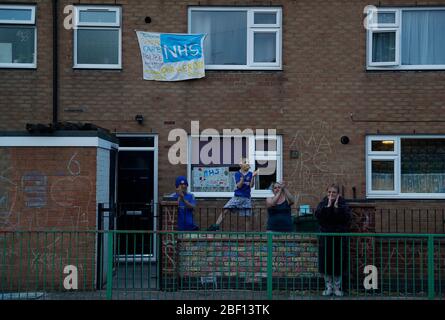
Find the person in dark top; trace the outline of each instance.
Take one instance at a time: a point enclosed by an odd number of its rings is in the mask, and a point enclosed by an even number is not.
[[[187,192],[188,183],[187,179],[183,176],[178,176],[175,182],[176,192],[171,195],[172,198],[178,201],[178,217],[177,229],[180,231],[194,231],[199,230],[199,226],[194,223],[193,214],[194,209],[196,206],[196,201],[194,195],[191,193]]]
[[[294,198],[288,190],[284,182],[276,182],[272,184],[272,189],[274,196],[266,199],[266,205],[268,212],[267,231],[287,232],[292,231],[291,207],[294,202]]]
[[[319,271],[324,277],[326,287],[322,295],[329,296],[333,293],[337,296],[342,296],[342,271],[346,270],[345,258],[347,250],[347,238],[342,236],[321,236],[319,239]],[[339,195],[339,185],[333,184],[327,188],[327,196],[319,203],[315,212],[320,228],[320,232],[335,233],[341,233],[348,232],[350,228],[351,214],[350,210],[345,200]]]

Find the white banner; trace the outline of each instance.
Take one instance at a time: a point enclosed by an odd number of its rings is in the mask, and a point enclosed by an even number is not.
[[[145,80],[168,81],[177,81],[190,79],[201,78],[205,76],[205,68],[203,47],[203,43],[205,36],[204,34],[179,34],[157,33],[136,31],[141,52],[143,67],[143,77]]]

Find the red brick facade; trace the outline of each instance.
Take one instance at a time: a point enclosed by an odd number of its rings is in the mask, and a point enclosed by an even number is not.
[[[365,150],[365,138],[367,134],[444,134],[444,120],[441,116],[445,110],[445,71],[372,72],[366,71],[366,39],[363,24],[363,9],[370,1],[338,0],[334,1],[294,0],[273,1],[273,5],[282,6],[283,20],[283,71],[207,71],[204,79],[178,82],[163,82],[143,81],[141,61],[135,30],[172,33],[187,32],[187,8],[191,5],[234,5],[233,1],[204,1],[84,0],[81,4],[117,4],[122,6],[122,70],[73,70],[73,31],[63,29],[62,9],[73,1],[59,1],[59,57],[60,121],[90,122],[115,132],[150,132],[159,134],[159,195],[171,191],[175,175],[186,173],[186,166],[172,166],[167,160],[168,148],[173,144],[166,139],[170,130],[176,128],[190,129],[190,120],[199,120],[201,128],[277,129],[277,133],[283,135],[283,174],[292,192],[298,197],[299,203],[316,204],[328,183],[336,182],[343,186],[347,198],[352,198],[352,187],[356,188],[358,198],[366,197]],[[50,123],[52,115],[52,9],[50,0],[28,1],[37,4],[37,70],[0,69],[0,130],[24,130],[26,122]],[[381,5],[444,5],[445,1],[391,1],[381,1]],[[247,1],[237,1],[236,5],[270,6],[272,1]],[[138,114],[144,115],[144,124],[140,125],[133,118]],[[290,150],[299,150],[300,158],[290,159]],[[350,144],[340,144],[340,137],[345,135],[350,138]],[[439,201],[428,201],[426,205],[438,207]],[[144,23],[145,16],[151,16],[151,24]]]
[[[26,147],[24,148],[0,148],[0,167],[2,171],[2,177],[0,181],[3,201],[0,211],[0,230],[46,230],[50,229],[65,230],[96,230],[96,148],[70,148]]]

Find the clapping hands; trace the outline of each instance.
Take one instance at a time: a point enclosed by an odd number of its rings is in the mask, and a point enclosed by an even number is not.
[[[337,208],[338,208],[339,194],[336,194],[338,195],[334,198],[333,196],[329,195],[328,198],[328,206],[329,208],[332,204],[333,201],[334,203],[334,207]]]
[[[182,189],[183,188],[178,187],[180,188],[175,189],[177,190],[178,198],[182,200],[184,197],[184,193]]]

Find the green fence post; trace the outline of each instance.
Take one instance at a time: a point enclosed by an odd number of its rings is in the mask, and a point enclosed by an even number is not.
[[[434,238],[431,234],[428,237],[428,299],[434,299],[435,294],[434,283]]]
[[[272,298],[272,286],[273,266],[273,245],[272,236],[273,236],[271,232],[267,232],[267,244],[268,248],[267,263],[267,297],[270,301]]]
[[[107,279],[106,292],[106,296],[107,300],[111,300],[112,298],[112,281],[113,275],[112,277],[113,271],[113,253],[114,255],[113,248],[113,233],[109,231],[106,233],[108,237],[108,248],[107,252],[108,256],[107,266]]]

